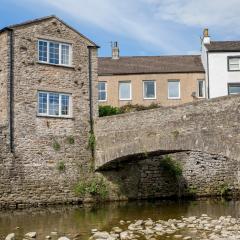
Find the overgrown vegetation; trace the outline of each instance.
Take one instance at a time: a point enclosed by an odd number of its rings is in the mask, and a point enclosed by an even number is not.
[[[88,148],[92,150],[93,152],[95,149],[96,143],[96,139],[94,133],[92,132],[90,132],[88,140]]]
[[[65,163],[64,161],[59,161],[57,165],[57,169],[61,172],[64,172],[66,168]]]
[[[109,105],[103,106],[99,106],[99,116],[101,117],[114,115],[126,113],[138,111],[147,110],[161,107],[160,105],[153,103],[147,106],[136,104],[135,105],[131,104],[127,104],[121,107],[114,107]]]
[[[76,185],[75,190],[76,194],[77,194],[81,197],[85,197],[86,195],[90,195],[95,198],[99,200],[101,200],[105,199],[108,195],[108,190],[107,185],[103,178],[95,177],[94,178],[82,181],[81,181]]]
[[[176,130],[172,132],[173,135],[175,139],[178,138],[179,134],[180,134],[178,130]]]
[[[229,195],[231,191],[230,186],[229,188],[228,184],[225,183],[221,185],[219,189],[219,194],[220,192],[221,197],[224,197]]]
[[[72,144],[71,145],[75,143],[74,137],[72,136],[68,136],[66,140],[68,144]]]
[[[197,193],[197,187],[195,186],[190,186],[187,188],[187,192],[190,197],[195,197]]]
[[[164,157],[161,162],[161,165],[164,171],[168,172],[171,176],[177,179],[179,179],[182,175],[182,169],[181,165],[172,159],[171,156],[168,155],[164,156]]]
[[[55,151],[59,151],[61,147],[59,143],[55,140],[54,140],[53,144],[53,148]]]

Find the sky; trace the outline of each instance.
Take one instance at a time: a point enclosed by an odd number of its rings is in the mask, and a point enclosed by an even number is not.
[[[118,41],[120,48],[120,55],[124,56],[165,55],[194,54],[198,54],[200,50],[200,40],[204,28],[209,28],[210,35],[212,40],[240,40],[240,16],[239,12],[240,6],[240,0],[134,0],[0,0],[0,28],[13,24],[40,17],[51,15],[56,15],[85,35],[100,46],[99,53],[100,56],[111,56],[111,41]]]

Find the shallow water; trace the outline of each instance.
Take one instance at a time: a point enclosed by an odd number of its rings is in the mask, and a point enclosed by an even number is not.
[[[199,216],[202,214],[207,214],[212,217],[226,216],[229,215],[236,217],[240,217],[240,201],[225,201],[210,200],[206,201],[181,201],[177,202],[169,201],[152,201],[126,202],[102,204],[93,206],[77,207],[60,207],[41,209],[35,209],[8,211],[0,211],[0,239],[5,239],[5,236],[10,233],[15,232],[18,239],[22,239],[25,233],[32,231],[37,231],[37,239],[43,239],[52,232],[58,232],[58,236],[67,236],[72,240],[75,234],[80,234],[79,239],[87,240],[90,237],[91,229],[96,228],[99,230],[109,230],[114,226],[119,226],[119,220],[130,220],[151,218],[154,220],[167,220],[171,218],[179,218],[182,216]],[[57,236],[52,238],[57,240]]]

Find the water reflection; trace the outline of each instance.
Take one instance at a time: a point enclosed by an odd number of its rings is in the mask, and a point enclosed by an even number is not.
[[[65,235],[71,238],[76,234],[80,234],[80,239],[89,239],[91,229],[96,228],[100,230],[110,230],[113,226],[118,225],[120,220],[130,220],[151,218],[155,220],[161,219],[166,220],[170,218],[179,218],[182,216],[199,216],[206,212],[209,216],[214,217],[225,216],[230,215],[234,217],[239,217],[240,213],[240,201],[225,201],[209,200],[207,201],[181,201],[177,202],[169,201],[156,201],[122,202],[80,207],[59,207],[43,209],[33,209],[14,211],[4,211],[0,212],[0,239],[3,239],[8,233],[15,232],[17,236],[17,239],[21,239],[26,232],[35,231],[38,233],[38,239],[43,239],[52,232],[55,231],[61,235]]]

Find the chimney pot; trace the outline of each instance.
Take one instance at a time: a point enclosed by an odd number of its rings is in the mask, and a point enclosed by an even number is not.
[[[203,41],[202,39],[204,45],[205,44],[210,44],[211,42],[211,40],[209,34],[209,29],[207,28],[205,28],[203,32]]]
[[[118,43],[116,40],[112,45],[112,59],[116,59],[115,60],[120,58],[120,52],[119,48]]]

